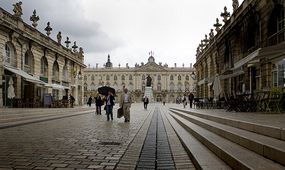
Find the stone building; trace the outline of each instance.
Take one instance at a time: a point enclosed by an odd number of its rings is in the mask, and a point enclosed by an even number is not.
[[[216,33],[211,29],[209,36],[206,35],[204,40],[202,40],[197,49],[196,61],[195,66],[197,73],[197,93],[200,98],[208,98],[213,97],[213,82],[216,75],[219,75],[223,91],[222,96],[240,92],[247,92],[251,93],[257,90],[271,89],[273,87],[285,88],[285,41],[285,31],[284,33],[285,25],[284,10],[285,2],[280,0],[244,0],[240,6],[237,0],[233,0],[234,11],[230,14],[225,7],[221,15],[224,24],[219,23],[219,18],[214,25]]]
[[[36,28],[40,17],[36,15],[36,9],[30,19],[33,25],[29,25],[21,19],[22,13],[21,2],[14,4],[14,14],[11,14],[0,7],[0,93],[0,107],[5,106],[12,106],[11,101],[16,100],[23,102],[30,102],[31,104],[37,100],[40,105],[43,105],[44,97],[48,94],[52,95],[54,100],[62,99],[62,97],[71,93],[76,99],[75,104],[82,104],[83,100],[83,84],[82,79],[83,69],[86,67],[83,62],[84,60],[83,49],[77,47],[76,42],[72,47],[73,49],[68,48],[70,42],[67,38],[65,48],[61,43],[61,31],[57,35],[57,41],[52,40],[49,36],[50,36],[52,30],[51,25],[48,21],[46,29],[46,35],[42,33]],[[10,91],[13,89],[14,93]]]
[[[152,81],[151,81],[153,92],[154,101],[159,102],[164,100],[167,102],[174,102],[178,99],[182,97],[185,92],[191,92],[195,91],[195,81],[192,76],[196,73],[192,66],[188,67],[168,67],[167,64],[163,65],[161,63],[157,64],[154,57],[152,55],[148,58],[148,62],[146,64],[142,63],[140,65],[136,64],[135,67],[129,67],[127,63],[125,67],[113,67],[113,66],[110,60],[110,56],[108,56],[108,60],[104,68],[86,68],[84,71],[84,90],[85,102],[90,95],[95,96],[99,87],[106,85],[115,88],[117,96],[119,96],[122,92],[124,86],[130,90],[132,95],[136,102],[141,102],[143,97],[146,86],[146,79],[148,75],[151,77]],[[117,97],[117,101],[120,99]]]

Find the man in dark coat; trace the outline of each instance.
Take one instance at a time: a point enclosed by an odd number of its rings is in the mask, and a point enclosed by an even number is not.
[[[190,108],[192,108],[194,97],[193,93],[190,93],[188,97],[189,98]]]
[[[96,113],[101,115],[101,110],[102,102],[101,95],[100,97],[99,93],[95,99],[96,109]]]
[[[149,102],[149,100],[147,96],[146,95],[143,99],[144,105],[144,109],[147,109],[147,106]]]

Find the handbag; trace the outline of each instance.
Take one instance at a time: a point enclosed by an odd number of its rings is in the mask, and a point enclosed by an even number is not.
[[[121,118],[123,115],[123,108],[122,107],[118,109],[117,112],[117,118]]]

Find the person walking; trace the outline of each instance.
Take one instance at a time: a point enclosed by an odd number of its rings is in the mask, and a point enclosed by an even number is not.
[[[70,98],[69,96],[71,108],[73,108],[74,102],[75,102],[75,98],[70,94]]]
[[[194,97],[193,93],[191,92],[188,97],[190,106],[190,108],[192,108]]]
[[[113,106],[115,105],[114,102],[115,99],[111,91],[110,92],[109,90],[108,95],[106,98],[106,107],[107,121],[111,120],[110,119],[110,117],[112,121],[113,119]]]
[[[144,109],[147,109],[147,106],[149,102],[149,100],[147,96],[146,95],[143,99],[144,107]]]
[[[92,97],[90,96],[88,100],[87,105],[89,105],[89,107],[91,107],[92,101]]]
[[[101,116],[101,112],[102,100],[100,95],[99,93],[95,99],[96,111],[97,116],[99,113]]]
[[[131,94],[128,93],[128,89],[126,88],[125,87],[123,94],[121,95],[120,102],[119,106],[122,107],[123,111],[124,119],[125,117],[125,122],[129,122],[130,120],[130,111],[132,100]]]
[[[185,108],[187,104],[187,100],[186,95],[185,93],[182,100],[183,106],[183,108]]]

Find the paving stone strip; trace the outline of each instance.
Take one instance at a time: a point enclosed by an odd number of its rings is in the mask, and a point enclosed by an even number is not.
[[[175,169],[175,167],[172,154],[171,152],[167,134],[165,129],[160,110],[156,108],[153,115],[147,134],[144,143],[136,168],[137,169]]]

